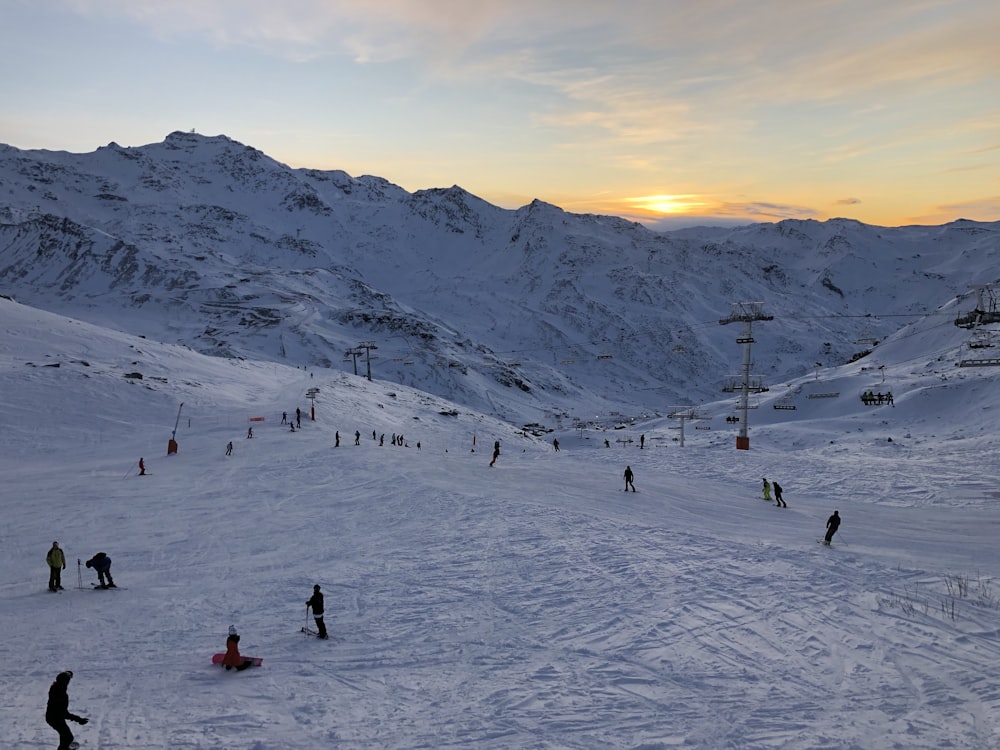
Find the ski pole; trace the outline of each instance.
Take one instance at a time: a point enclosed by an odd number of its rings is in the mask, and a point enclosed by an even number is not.
[[[303,631],[306,631],[308,629],[309,621],[309,606],[307,603],[305,610],[305,623],[303,627]]]
[[[81,561],[78,557],[78,588],[83,589]]]

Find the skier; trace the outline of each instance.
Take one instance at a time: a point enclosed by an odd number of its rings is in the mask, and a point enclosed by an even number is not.
[[[610,448],[610,443],[608,439],[604,439],[604,444],[606,448]]]
[[[382,433],[379,439],[379,446],[382,447],[384,446],[384,433]]]
[[[237,671],[242,671],[252,666],[253,662],[251,659],[242,657],[239,651],[238,645],[241,637],[235,632],[231,632],[227,637],[227,646],[226,653],[223,659],[222,664],[228,672],[234,667]]]
[[[230,440],[227,445],[226,454],[228,456],[232,455],[233,448],[233,444]]]
[[[296,427],[301,428],[301,410],[300,408],[296,408]]]
[[[62,590],[61,579],[61,571],[65,569],[66,565],[64,553],[59,547],[58,542],[54,541],[46,556],[46,561],[49,567],[50,573],[48,586],[50,591]]]
[[[311,607],[318,632],[318,638],[327,640],[328,636],[324,621],[324,598],[318,584],[313,586],[313,595],[306,603],[307,609]]]
[[[553,438],[553,446],[555,451],[557,452],[560,450],[559,446],[559,442],[557,438]]]
[[[633,472],[628,464],[624,472],[625,488],[626,493],[631,486],[632,492],[636,492],[633,482]]]
[[[287,424],[287,412],[283,411],[282,415],[281,424]]]
[[[68,707],[68,686],[73,675],[73,671],[64,671],[57,675],[49,690],[45,716],[45,720],[48,725],[58,732],[60,740],[57,750],[68,750],[74,742],[74,736],[67,725],[67,720],[72,720],[81,725],[87,724],[89,719],[70,713]]]
[[[141,476],[145,475],[145,468],[144,461],[142,457],[140,457],[138,467],[139,465],[139,475]]]
[[[640,449],[644,448],[645,439],[645,435],[641,433],[640,440]]]
[[[355,437],[355,446],[360,445],[360,431],[356,430]]]
[[[492,468],[500,454],[500,443],[498,439],[494,444],[494,448],[492,458],[489,464]]]
[[[762,480],[763,484],[763,499],[766,501],[771,501],[771,486],[767,479],[763,478]]]
[[[787,505],[784,501],[782,497],[782,489],[778,482],[774,481],[773,483],[774,497],[778,507],[787,507]]]
[[[248,429],[247,438],[248,439],[252,439],[253,435],[253,430],[251,425]]]
[[[340,438],[339,431],[335,431],[335,448],[340,446]]]
[[[92,568],[97,572],[100,583],[100,588],[117,588],[110,574],[111,558],[103,552],[99,552],[85,563],[87,568]]]
[[[839,528],[841,520],[839,515],[839,511],[835,510],[828,520],[826,526],[827,530],[823,544],[830,546],[833,537]]]

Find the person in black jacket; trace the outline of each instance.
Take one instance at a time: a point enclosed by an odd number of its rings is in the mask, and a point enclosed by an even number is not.
[[[825,546],[830,544],[834,535],[838,530],[841,520],[839,515],[839,511],[835,510],[828,520],[826,525],[827,531],[824,541]]]
[[[46,723],[58,732],[60,739],[58,750],[67,750],[75,738],[68,726],[67,720],[71,720],[83,725],[87,724],[89,719],[70,713],[68,707],[68,685],[73,675],[73,671],[64,671],[57,675],[49,690],[45,716]]]
[[[782,493],[782,489],[778,482],[774,481],[772,485],[774,493],[774,498],[776,502],[777,507],[783,507],[787,508],[787,503],[783,500]]]
[[[633,492],[636,492],[633,482],[634,475],[629,465],[627,465],[624,472],[625,488],[626,493],[630,487]]]
[[[314,619],[317,627],[318,635],[319,639],[327,639],[328,636],[324,621],[324,598],[319,585],[314,585],[312,597],[306,603],[307,608],[312,609]]]
[[[85,563],[86,567],[94,569],[97,572],[100,583],[100,588],[115,588],[116,586],[110,574],[111,559],[105,552],[99,552]]]

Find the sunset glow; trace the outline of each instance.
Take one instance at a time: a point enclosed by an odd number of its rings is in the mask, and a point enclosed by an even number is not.
[[[0,61],[19,74],[1,82],[0,141],[17,147],[90,152],[113,141],[126,147],[158,142],[175,129],[227,135],[291,166],[378,175],[410,191],[456,184],[497,205],[514,209],[537,198],[582,213],[616,212],[654,226],[686,217],[746,222],[842,216],[882,225],[1000,219],[1000,2],[993,0],[838,0],[824,3],[772,2],[756,5],[752,14],[737,0],[634,0],[621,4],[582,0],[483,0],[472,5],[444,0],[301,0],[289,5],[237,0],[53,0],[5,3],[0,16]]]

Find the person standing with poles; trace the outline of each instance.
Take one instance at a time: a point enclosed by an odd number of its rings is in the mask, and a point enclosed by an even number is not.
[[[321,639],[327,639],[328,636],[324,620],[324,597],[318,584],[313,586],[313,595],[306,603],[307,612],[311,608],[314,619],[317,629],[317,637]]]

